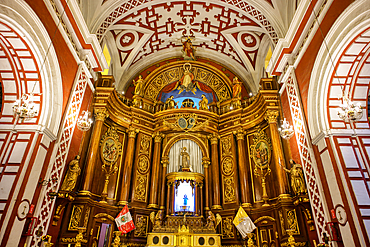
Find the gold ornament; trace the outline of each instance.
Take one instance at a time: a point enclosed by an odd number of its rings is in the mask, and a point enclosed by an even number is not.
[[[107,117],[108,119],[109,115],[107,109],[103,108],[95,108],[94,111],[95,120],[98,121],[104,121]]]
[[[264,117],[266,121],[270,124],[273,123],[277,123],[277,119],[279,115],[279,112],[277,111],[272,110],[268,110],[268,112],[267,110]]]
[[[224,185],[225,187],[224,192],[224,196],[225,202],[229,203],[235,201],[235,196],[234,181],[233,177],[224,177]]]
[[[147,177],[139,174],[138,173],[137,177],[135,189],[135,199],[139,201],[143,201],[145,202],[146,191]]]
[[[148,220],[148,216],[138,215],[136,217],[136,221],[134,235],[136,237],[146,237],[147,232]]]
[[[223,218],[222,225],[222,237],[223,239],[228,238],[234,238],[234,234],[232,220],[233,222],[233,217],[225,217],[227,218]]]
[[[68,228],[68,230],[73,231],[77,230],[78,229],[80,220],[82,216],[83,207],[85,207],[82,205],[73,205],[72,213],[71,216]]]
[[[142,135],[141,138],[140,144],[141,148],[139,152],[143,154],[148,154],[149,152],[148,150],[150,146],[150,142],[151,140],[150,136],[144,135]]]

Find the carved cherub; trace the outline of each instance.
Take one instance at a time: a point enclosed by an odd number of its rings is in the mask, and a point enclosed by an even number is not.
[[[163,211],[161,210],[159,210],[156,215],[155,212],[151,212],[150,217],[151,223],[152,221],[153,227],[154,229],[159,228],[161,227],[163,218]]]

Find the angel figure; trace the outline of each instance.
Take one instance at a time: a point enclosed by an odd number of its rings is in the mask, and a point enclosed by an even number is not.
[[[240,98],[241,96],[241,83],[237,77],[234,77],[233,80],[233,98]]]
[[[211,212],[213,211],[209,211],[208,213],[207,222],[205,227],[208,229],[212,230],[216,230],[215,229],[221,221],[222,219],[220,215],[218,214],[216,214],[216,216]]]
[[[163,218],[163,211],[161,210],[159,210],[156,215],[155,212],[152,212],[150,215],[150,219],[153,225],[153,229],[156,229],[161,227]]]

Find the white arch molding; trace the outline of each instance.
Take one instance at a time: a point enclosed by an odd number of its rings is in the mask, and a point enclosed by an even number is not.
[[[12,163],[13,166],[19,164],[19,167],[14,176],[14,182],[9,189],[11,192],[7,201],[4,212],[1,217],[2,223],[0,227],[0,245],[3,245],[5,231],[11,229],[6,244],[8,246],[17,246],[21,236],[21,230],[25,222],[15,217],[14,221],[9,221],[13,216],[17,214],[17,204],[19,200],[25,200],[32,202],[35,190],[50,143],[55,140],[61,123],[63,98],[62,91],[62,81],[57,58],[54,48],[49,46],[51,42],[49,35],[42,23],[34,12],[24,1],[16,0],[2,0],[0,3],[0,21],[10,28],[18,36],[13,40],[26,47],[24,60],[20,63],[26,66],[23,76],[27,78],[27,70],[31,71],[31,77],[37,75],[39,83],[36,84],[35,91],[43,93],[37,96],[40,103],[40,111],[37,117],[28,122],[23,123],[19,122],[15,125],[11,124],[12,118],[11,114],[0,119],[0,129],[3,133],[7,133],[7,141],[2,144],[2,148],[11,154],[7,155],[1,154],[2,163],[6,162]],[[33,83],[28,83],[26,90],[20,77],[7,81],[4,90],[16,89],[16,96],[13,96],[14,100],[22,95],[23,93],[32,91]],[[0,187],[4,188],[4,181],[8,179],[5,171],[1,175]],[[12,98],[8,96],[7,101],[9,102],[8,109],[11,104]],[[35,155],[35,161],[30,164],[31,156]],[[42,146],[36,141],[40,135]],[[19,52],[18,60],[23,59]],[[17,74],[18,68],[12,73]],[[21,157],[16,160],[16,156]],[[26,175],[27,171],[31,172]],[[17,60],[14,56],[14,61]]]
[[[364,109],[364,117],[355,123],[346,123],[337,116],[337,112],[340,101],[338,97],[343,89],[355,103],[359,102],[364,108],[366,105],[370,79],[370,1],[362,0],[353,3],[344,11],[331,28],[325,38],[327,46],[323,43],[316,58],[309,84],[307,111],[307,120],[314,145],[318,145],[325,175],[327,178],[330,194],[334,206],[347,204],[347,214],[350,214],[356,227],[351,228],[348,224],[340,226],[345,246],[356,246],[353,234],[357,234],[361,246],[366,246],[370,235],[370,214],[362,208],[370,204],[369,187],[366,178],[369,174],[370,132],[366,109]],[[334,155],[331,157],[327,148],[330,148]],[[337,169],[340,176],[336,176],[334,169]],[[344,194],[337,186],[343,186]],[[324,137],[328,138],[329,143],[325,142]]]

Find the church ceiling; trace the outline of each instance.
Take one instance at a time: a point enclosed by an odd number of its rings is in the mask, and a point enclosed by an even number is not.
[[[284,26],[279,9],[275,8],[273,0],[257,1],[236,0],[202,1],[162,1],[134,0],[122,1],[106,0],[100,1],[100,7],[95,0],[96,7],[93,15],[85,16],[92,33],[96,34],[102,46],[107,46],[112,60],[110,69],[115,78],[117,89],[122,90],[126,88],[137,74],[151,64],[167,59],[176,57],[183,59],[182,45],[187,37],[191,37],[191,41],[195,49],[195,58],[199,57],[206,58],[218,62],[231,69],[253,91],[257,91],[259,81],[263,73],[265,58],[269,48],[273,49],[279,38],[284,36]]]

